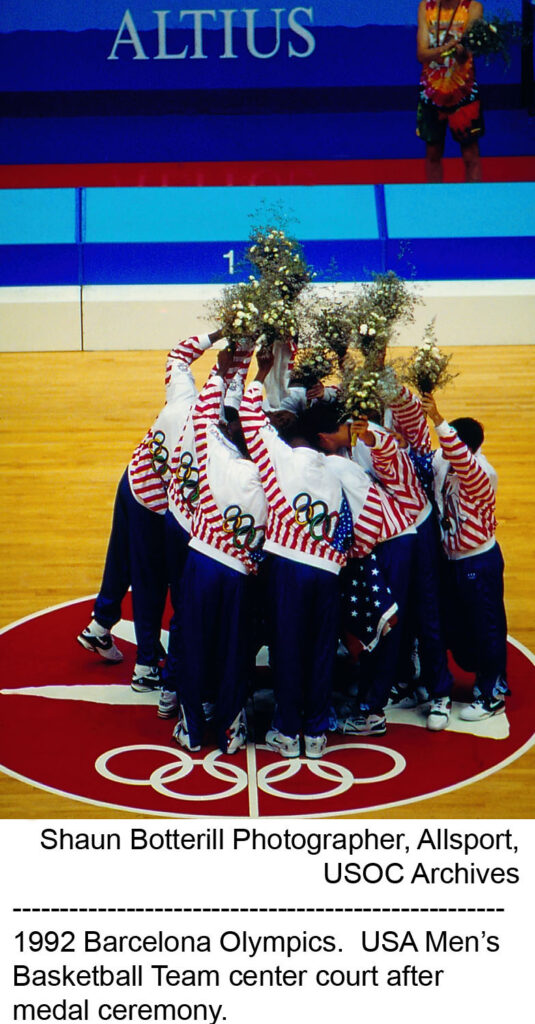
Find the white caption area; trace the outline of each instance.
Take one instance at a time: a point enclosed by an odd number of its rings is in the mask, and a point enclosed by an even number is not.
[[[2,821],[3,881],[1,892],[0,1021],[174,1021],[229,1022],[352,1019],[368,1013],[381,1021],[412,1022],[432,1013],[435,1024],[475,1014],[501,1024],[512,1008],[530,1002],[535,827],[533,821],[353,821],[289,823],[281,819],[268,824],[129,821]]]

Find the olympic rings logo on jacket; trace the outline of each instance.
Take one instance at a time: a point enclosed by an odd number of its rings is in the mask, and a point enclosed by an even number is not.
[[[310,534],[314,540],[323,540],[332,544],[339,518],[339,511],[329,513],[327,504],[320,499],[313,501],[311,495],[306,492],[301,492],[293,499],[293,506],[295,513],[295,520],[299,525],[307,526]]]
[[[265,530],[263,526],[256,526],[254,518],[250,513],[243,513],[241,509],[238,505],[231,505],[226,508],[223,513],[223,529],[228,533],[233,533],[233,545],[240,550],[246,550],[252,552],[257,551],[263,543]]]
[[[165,434],[162,430],[157,430],[149,441],[149,449],[151,460],[152,470],[159,476],[164,476],[168,469],[169,455],[169,450],[164,446]]]
[[[194,464],[192,452],[186,451],[181,454],[179,463],[176,470],[176,477],[180,485],[179,491],[184,501],[190,510],[193,511],[199,497],[200,492],[199,483],[199,473],[198,469]]]

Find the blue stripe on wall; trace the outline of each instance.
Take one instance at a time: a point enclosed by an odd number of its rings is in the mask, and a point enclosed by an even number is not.
[[[79,285],[79,246],[62,244],[46,245],[0,245],[0,285],[4,287],[24,286]]]
[[[509,185],[502,183],[481,183],[474,189],[463,184],[434,185],[430,188],[419,185],[385,185],[385,200],[389,234],[391,238],[465,237],[528,236],[535,234],[535,182],[521,182]]]
[[[246,242],[254,223],[264,224],[280,211],[288,220],[288,231],[303,241],[311,238],[376,239],[378,235],[373,186],[317,186],[307,187],[243,187],[86,189],[86,242],[211,242],[225,237]]]
[[[476,238],[435,238],[431,239],[411,238],[401,243],[391,239],[387,243],[387,265],[402,276],[419,280],[471,280],[530,279],[535,277],[535,237],[485,237]]]
[[[228,275],[229,260],[224,257],[234,245],[232,241],[221,242],[191,243],[89,244],[84,246],[84,271],[86,284],[134,284],[138,283],[185,284],[199,283],[216,284],[229,284],[245,279],[249,271]],[[381,269],[381,249],[379,241],[359,240],[307,241],[304,246],[305,256],[316,272],[318,280],[353,280]]]
[[[0,244],[65,243],[74,242],[76,237],[76,209],[74,189],[32,189],[28,190],[0,190]]]
[[[206,243],[152,243],[86,244],[82,247],[61,245],[0,246],[0,281],[3,286],[86,284],[229,284],[241,279],[244,275],[229,276],[227,254],[233,243],[229,241]],[[528,279],[535,278],[535,236],[517,238],[419,239],[375,241],[369,240],[348,240],[310,241],[305,244],[305,255],[317,273],[317,282],[362,280],[383,269],[392,269],[404,277],[420,280]],[[83,257],[83,279],[79,281],[79,257]]]

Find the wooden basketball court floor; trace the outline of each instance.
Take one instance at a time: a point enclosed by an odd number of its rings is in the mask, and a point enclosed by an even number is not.
[[[4,354],[0,356],[2,417],[0,444],[3,525],[0,540],[0,626],[51,606],[97,592],[99,586],[117,483],[133,450],[164,402],[165,351]],[[535,347],[484,347],[454,347],[454,368],[460,376],[437,399],[446,418],[469,413],[482,421],[486,432],[485,453],[498,472],[498,536],[506,562],[506,603],[510,635],[535,652],[534,610],[535,490],[533,462]],[[535,818],[535,747],[508,766],[483,780],[434,798],[358,817],[393,818]],[[141,817],[79,802],[47,793],[0,773],[0,818],[102,818]],[[208,353],[195,365],[199,383],[203,380],[214,358]],[[71,645],[75,638],[66,635],[63,643]]]

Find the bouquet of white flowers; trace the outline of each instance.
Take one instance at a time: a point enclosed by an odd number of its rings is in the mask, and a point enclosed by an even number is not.
[[[391,325],[395,322],[414,322],[414,307],[418,299],[405,280],[396,275],[394,271],[374,274],[372,282],[363,286],[367,304],[372,310],[385,318],[387,324]]]
[[[344,357],[352,340],[354,329],[354,319],[350,305],[346,302],[340,301],[323,302],[319,301],[313,315],[313,325],[318,338],[328,345],[341,361]]]
[[[449,372],[448,367],[452,357],[442,352],[438,346],[435,333],[434,320],[426,326],[422,343],[414,349],[409,358],[404,364],[403,377],[408,383],[422,394],[432,393],[436,390],[444,387],[452,381],[456,375]]]
[[[281,297],[288,301],[293,301],[311,281],[314,275],[306,261],[300,243],[296,240],[287,236],[283,230],[273,227],[255,229],[251,237],[251,243],[247,250],[247,258],[260,273],[264,280],[269,280],[272,287],[280,292]]]
[[[335,374],[337,361],[335,353],[320,345],[311,345],[309,346],[300,346],[297,351],[291,371],[289,384],[307,389]]]
[[[474,21],[463,35],[460,43],[475,56],[484,56],[487,64],[496,56],[502,57],[508,66],[511,62],[509,51],[509,45],[512,26],[498,18],[494,18],[491,22],[481,18]]]
[[[344,361],[341,385],[341,400],[346,415],[356,418],[363,416],[380,422],[385,407],[393,402],[399,395],[400,385],[394,368],[390,366],[380,369],[375,369],[366,361],[359,364],[354,354],[350,352]]]
[[[252,344],[258,343],[270,346],[279,341],[296,340],[298,333],[298,322],[296,313],[291,303],[285,301],[268,281],[251,277],[248,282],[242,282],[225,287],[219,298],[210,303],[209,310],[210,314],[220,325],[230,347],[234,347],[243,339],[249,339]]]

